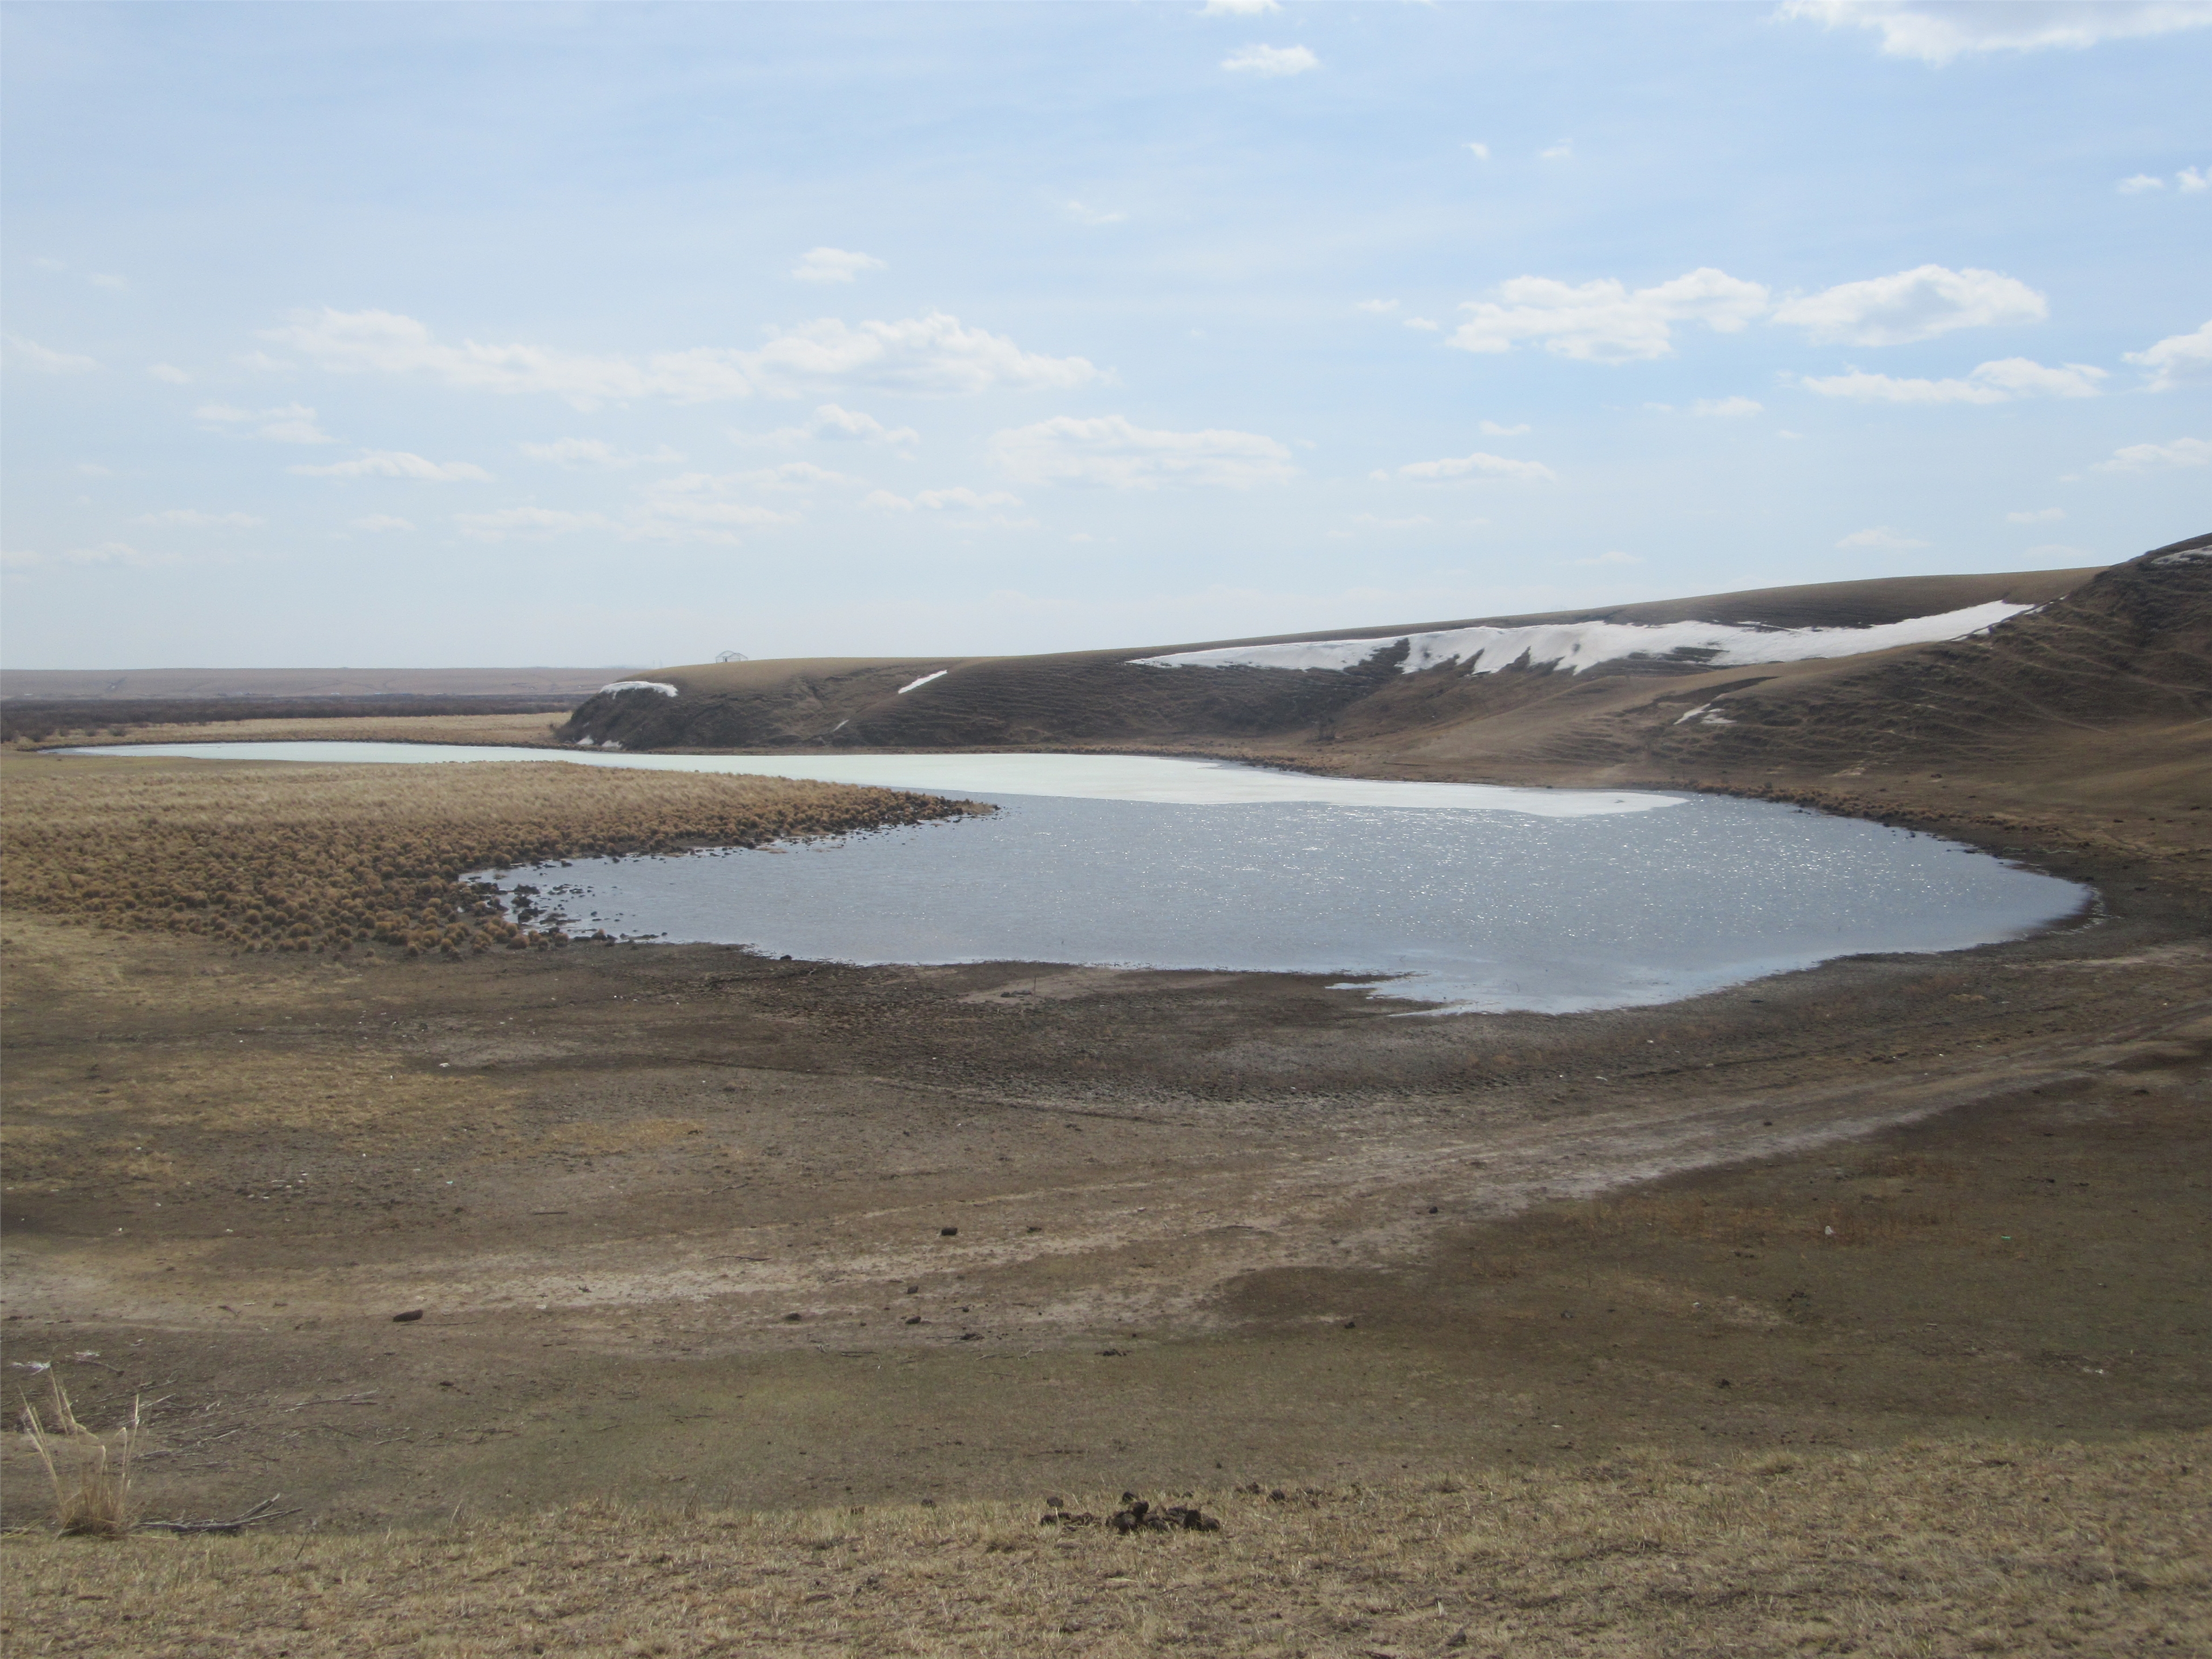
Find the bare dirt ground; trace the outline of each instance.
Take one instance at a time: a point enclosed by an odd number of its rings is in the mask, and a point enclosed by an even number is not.
[[[1236,1486],[1408,1493],[1447,1471],[1558,1482],[1631,1455],[1729,1468],[1762,1455],[1902,1457],[1994,1441],[2196,1468],[2212,1410],[2212,1232],[2207,1230],[2212,997],[2201,783],[2160,762],[2120,793],[1995,780],[1826,779],[1872,811],[1971,835],[2101,885],[2101,915],[2037,939],[1943,957],[1862,957],[1660,1008],[1587,1015],[1414,1018],[1301,976],[1103,972],[1039,965],[857,969],[697,948],[585,945],[447,962],[256,955],[21,915],[6,920],[8,1376],[34,1387],[54,1364],[94,1428],[148,1402],[139,1486],[153,1515],[228,1516],[281,1492],[289,1528],[452,1528],[584,1500],[753,1511],[1006,1500],[1133,1489],[1225,1500]],[[193,1651],[99,1624],[92,1601],[39,1637],[50,1651]],[[2203,1585],[2178,1587],[2116,1651],[2202,1628]],[[35,1520],[42,1486],[17,1434],[1,1443],[12,1519]],[[2201,1498],[2106,1472],[2161,1525],[2202,1516]],[[1283,1637],[1279,1651],[1388,1652],[1340,1622]],[[1144,1646],[1203,1624],[1166,1601],[1115,1636]],[[91,1581],[40,1565],[42,1618]],[[2045,1632],[2009,1650],[2057,1650],[2081,1637]]]

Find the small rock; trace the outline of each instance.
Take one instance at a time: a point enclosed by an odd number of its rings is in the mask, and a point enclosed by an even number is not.
[[[954,1226],[940,1228],[940,1237],[957,1237],[958,1232],[957,1227]]]
[[[392,1316],[392,1322],[418,1322],[423,1318],[425,1310],[419,1308],[398,1313]]]
[[[783,1316],[783,1322],[800,1322],[803,1319],[803,1315],[798,1312],[790,1312]]]

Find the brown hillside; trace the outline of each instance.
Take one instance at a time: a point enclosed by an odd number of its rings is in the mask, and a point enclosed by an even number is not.
[[[1401,676],[1390,645],[1409,633],[1476,625],[1515,626],[1565,622],[1656,623],[1697,620],[1787,627],[1874,625],[2000,600],[2045,605],[2091,580],[2094,568],[2027,573],[1917,577],[1777,588],[1589,610],[1027,657],[805,660],[693,665],[653,671],[647,678],[678,687],[675,699],[646,690],[595,698],[580,706],[561,735],[639,748],[757,748],[830,745],[878,748],[1057,747],[1094,744],[1162,745],[1210,740],[1269,744],[1409,732],[1557,703],[1569,718],[1617,702],[1645,681],[1712,688],[1695,663],[1612,664],[1579,674],[1537,668],[1476,676],[1455,666]],[[1133,666],[1133,659],[1197,649],[1327,638],[1374,639],[1380,654],[1348,672],[1243,668],[1170,671]],[[919,678],[942,672],[919,696],[901,692]]]

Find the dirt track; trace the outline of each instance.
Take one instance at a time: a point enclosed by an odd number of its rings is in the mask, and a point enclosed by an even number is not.
[[[591,947],[442,963],[256,957],[19,919],[9,923],[10,1360],[59,1360],[89,1421],[156,1396],[154,1502],[215,1513],[280,1491],[328,1525],[611,1492],[756,1504],[1109,1484],[1388,1474],[1423,1460],[1582,1459],[1610,1444],[1879,1439],[1945,1426],[2064,1437],[2207,1423],[2206,1053],[2212,1042],[2212,962],[2191,884],[2115,883],[2113,915],[2096,926],[1954,957],[1857,959],[1668,1007],[1595,1015],[1405,1018],[1310,979],[1026,969],[852,969],[764,961],[714,947]],[[1587,1197],[1675,1171],[1625,1201]]]

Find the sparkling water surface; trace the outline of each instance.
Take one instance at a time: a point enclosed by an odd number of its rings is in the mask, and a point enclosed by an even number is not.
[[[681,942],[739,943],[771,954],[869,963],[1006,961],[1322,973],[1444,1011],[1565,1012],[1662,1002],[1850,954],[1950,951],[2016,937],[2081,912],[2089,890],[1938,838],[1767,803],[1644,792],[1516,790],[1304,777],[1219,763],[1139,757],[1038,756],[696,757],[593,755],[590,763],[807,777],[946,791],[997,804],[995,814],[771,848],[593,860],[495,873],[502,888],[532,884],[577,927]],[[410,744],[236,743],[98,750],[231,758],[435,762],[555,758],[542,750],[465,750]]]

